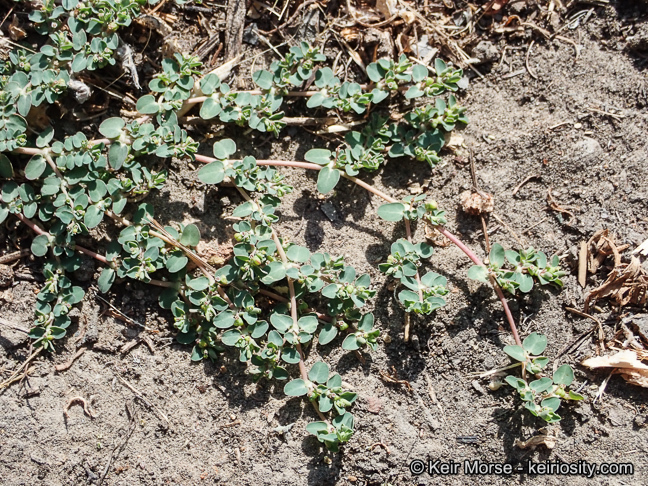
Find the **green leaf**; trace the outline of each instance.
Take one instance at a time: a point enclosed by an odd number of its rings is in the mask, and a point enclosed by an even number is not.
[[[511,375],[509,375],[505,378],[505,382],[517,390],[524,390],[526,387],[526,382],[523,380],[519,378],[515,377]]]
[[[117,141],[112,143],[108,151],[108,162],[113,169],[118,170],[120,169],[128,156],[129,152],[129,146]]]
[[[293,325],[293,321],[291,317],[283,314],[275,313],[270,316],[270,322],[280,333],[284,333],[290,329]]]
[[[520,262],[520,255],[517,251],[511,250],[506,250],[505,252],[505,256],[508,261],[513,265],[517,266]]]
[[[40,148],[46,147],[52,139],[54,135],[54,130],[52,126],[48,126],[40,133],[36,139],[36,146]]]
[[[236,145],[234,141],[230,139],[224,139],[217,142],[213,145],[213,152],[214,156],[218,159],[227,159],[228,157],[236,152]]]
[[[25,168],[25,177],[29,180],[33,180],[38,179],[42,175],[45,170],[47,166],[46,160],[43,156],[39,155],[35,155],[30,159]]]
[[[441,75],[447,68],[447,64],[441,59],[436,57],[435,62],[435,70],[437,75]]]
[[[37,235],[33,240],[31,246],[31,250],[34,255],[38,257],[41,257],[46,255],[50,245],[49,236],[47,235]]]
[[[516,274],[516,280],[519,284],[519,290],[523,293],[527,293],[531,291],[533,287],[533,279],[530,275],[524,274]]]
[[[501,244],[496,243],[492,245],[491,250],[489,254],[489,260],[491,264],[497,267],[502,267],[505,262],[505,251]]]
[[[136,106],[137,111],[143,114],[155,114],[160,111],[160,107],[153,95],[146,95],[138,99]]]
[[[203,102],[199,112],[200,117],[205,120],[208,120],[216,117],[221,113],[222,109],[220,102],[210,97]]]
[[[318,404],[320,412],[325,413],[330,411],[333,407],[334,401],[329,397],[325,395],[321,395],[319,398]]]
[[[328,426],[326,422],[320,421],[316,421],[318,422],[312,422],[307,424],[306,429],[310,434],[315,435],[317,436],[319,433],[324,432],[328,430]]]
[[[2,223],[5,221],[9,214],[9,211],[7,207],[1,203],[0,204],[0,223]]]
[[[552,378],[544,377],[537,380],[535,380],[529,383],[529,387],[537,393],[541,393],[547,390],[552,387],[553,383]]]
[[[66,330],[62,328],[55,326],[51,326],[50,329],[50,333],[54,339],[62,339],[66,334]]]
[[[418,64],[413,67],[412,72],[412,79],[414,83],[418,83],[424,79],[428,76],[428,69],[427,67],[423,65]]]
[[[417,254],[422,258],[426,259],[432,256],[434,251],[432,246],[424,242],[422,242],[415,245],[415,246]]]
[[[270,285],[278,281],[283,279],[286,275],[286,270],[282,263],[282,262],[275,261],[268,264],[263,270],[268,273],[260,280],[266,285]]]
[[[365,332],[368,332],[372,330],[374,325],[374,317],[372,313],[368,313],[368,314],[363,315],[358,324],[358,330]]]
[[[241,333],[237,330],[230,330],[223,333],[221,340],[225,345],[229,346],[233,346],[237,344],[241,337]]]
[[[201,361],[203,358],[203,351],[197,345],[193,347],[191,356],[191,360],[194,361]]]
[[[406,99],[407,99],[417,98],[422,96],[426,93],[417,86],[411,86],[405,94]]]
[[[12,165],[9,159],[5,155],[0,153],[0,177],[5,178],[11,178],[14,176],[13,169]]]
[[[567,398],[570,400],[579,401],[584,399],[583,395],[582,395],[571,390],[570,390]]]
[[[390,203],[384,204],[379,207],[377,212],[379,217],[387,221],[400,221],[403,217],[405,209],[405,205],[401,203],[398,202],[394,203]]]
[[[504,347],[503,351],[508,355],[517,361],[522,362],[526,361],[526,355],[525,351],[523,347],[518,345],[510,345]]]
[[[308,99],[307,103],[307,107],[310,108],[315,108],[320,107],[327,98],[324,94],[317,92],[319,93],[316,93]]]
[[[561,402],[560,398],[556,397],[552,397],[545,399],[541,402],[541,406],[544,408],[548,408],[552,410],[554,413],[560,406]]]
[[[320,332],[318,340],[321,345],[325,345],[329,343],[337,336],[338,332],[338,328],[330,323],[326,323]]]
[[[266,70],[260,70],[255,72],[254,71],[252,78],[255,84],[256,84],[260,87],[265,90],[271,90],[273,83],[273,74]]]
[[[186,246],[193,247],[197,246],[200,241],[201,236],[198,227],[194,224],[188,224],[184,229],[181,236],[179,241],[182,245]]]
[[[296,396],[294,397],[302,396],[307,394],[309,390],[306,383],[303,379],[296,379],[287,383],[284,387],[284,393],[289,396]]]
[[[530,354],[535,356],[539,355],[546,349],[547,343],[547,337],[543,335],[534,332],[524,339],[523,344],[524,349]]]
[[[288,259],[294,262],[300,263],[304,263],[308,261],[310,257],[310,252],[307,248],[297,245],[291,245],[286,251],[286,255]]]
[[[318,191],[322,194],[326,194],[335,188],[340,179],[340,170],[326,166],[321,169],[318,175],[317,186]]]
[[[100,292],[105,293],[109,291],[111,287],[115,280],[115,270],[111,268],[104,268],[97,282]]]
[[[137,224],[145,224],[149,223],[154,216],[154,209],[152,205],[148,203],[141,203],[133,215],[133,222]]]
[[[487,283],[489,282],[488,275],[488,270],[485,266],[481,265],[472,265],[468,271],[468,277],[472,279]]]
[[[94,228],[100,224],[103,218],[104,211],[98,207],[94,205],[90,205],[86,210],[84,217],[84,224],[90,229]]]
[[[328,165],[331,161],[332,152],[330,150],[317,148],[316,149],[312,149],[307,152],[304,157],[307,161],[320,165]]]
[[[88,58],[83,52],[79,52],[79,53],[75,55],[73,60],[71,64],[71,68],[74,73],[77,73],[85,70],[88,64]]]
[[[182,252],[178,251],[169,254],[167,259],[165,265],[167,269],[170,273],[175,273],[180,271],[186,267],[188,263],[188,259]]]
[[[375,62],[368,65],[366,71],[367,75],[371,81],[375,83],[379,82],[382,78],[381,71],[378,63],[375,63]]]
[[[200,169],[198,173],[198,177],[200,181],[206,184],[218,184],[223,181],[225,175],[225,171],[224,166],[222,161],[218,160],[208,164]]]
[[[328,379],[329,375],[329,366],[325,363],[320,361],[315,363],[309,372],[308,375],[309,380],[321,384],[325,384]]]
[[[192,289],[197,291],[201,291],[207,289],[209,286],[209,279],[206,277],[202,276],[194,279],[191,279],[187,282],[187,286]]]
[[[316,332],[318,325],[318,321],[316,316],[312,315],[302,316],[298,321],[298,324],[300,329],[309,334],[312,334]]]
[[[254,212],[254,205],[252,201],[247,201],[237,207],[236,207],[232,213],[232,216],[242,218],[247,216]]]
[[[212,321],[215,326],[220,329],[226,329],[231,328],[235,321],[235,316],[233,312],[229,310],[226,310],[217,315]]]
[[[342,347],[345,350],[355,350],[359,349],[360,346],[355,335],[356,334],[351,334],[347,336],[343,342]]]
[[[125,127],[125,122],[122,118],[118,117],[112,117],[103,121],[99,127],[99,132],[107,138],[113,139],[117,138],[122,134],[121,130]]]
[[[573,370],[570,365],[564,364],[557,369],[553,376],[553,380],[555,384],[569,386],[573,382],[574,378],[574,374]]]

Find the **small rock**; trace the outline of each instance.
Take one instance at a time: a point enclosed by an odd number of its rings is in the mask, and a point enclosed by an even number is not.
[[[522,13],[525,9],[527,5],[527,0],[514,0],[508,4],[508,10],[511,15],[518,15]]]
[[[609,411],[608,418],[613,426],[622,426],[626,424],[628,420],[626,413],[620,408],[614,408]]]
[[[578,156],[587,156],[599,154],[603,151],[598,141],[589,137],[585,137],[574,145],[574,150]],[[575,125],[580,125],[575,123],[574,128],[581,128]]]
[[[247,43],[255,47],[259,42],[258,29],[257,23],[251,23],[244,30],[242,38],[243,42]]]
[[[0,288],[4,288],[8,287],[12,284],[14,277],[14,273],[13,268],[7,265],[0,264]]]
[[[487,394],[486,393],[486,392],[477,380],[473,380],[471,384],[472,384],[473,388],[483,395]]]
[[[366,398],[367,402],[367,410],[372,413],[377,414],[379,414],[382,408],[382,403],[380,399],[374,396],[370,396]]]
[[[322,204],[320,209],[331,222],[334,222],[339,219],[337,211],[332,203],[328,202]]]
[[[7,348],[14,348],[22,345],[27,342],[29,338],[27,334],[10,328],[2,327],[0,329],[0,345]]]
[[[472,56],[479,59],[480,64],[494,62],[498,60],[500,56],[499,52],[497,48],[492,42],[488,41],[480,41],[474,48],[472,52]]]
[[[420,341],[418,336],[416,335],[412,335],[411,340],[412,345],[415,351],[420,351]]]
[[[226,196],[225,196],[220,199],[220,202],[223,207],[229,207],[231,204],[231,200]]]
[[[422,192],[421,184],[417,183],[413,183],[408,187],[408,191],[413,195],[421,194]]]

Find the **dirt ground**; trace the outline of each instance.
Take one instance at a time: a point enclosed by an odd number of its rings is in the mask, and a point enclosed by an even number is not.
[[[469,88],[459,96],[468,109],[470,124],[460,133],[473,152],[479,187],[495,196],[495,209],[488,221],[490,240],[508,247],[531,246],[562,257],[568,274],[564,291],[538,289],[510,303],[522,336],[537,331],[549,337],[548,357],[573,365],[585,402],[561,407],[562,422],[547,429],[556,439],[556,448],[521,449],[514,442],[534,436],[543,424],[526,413],[508,386],[493,391],[469,374],[509,364],[502,347],[513,342],[499,302],[490,288],[466,278],[470,263],[456,247],[438,247],[427,265],[449,279],[448,305],[429,318],[413,321],[411,342],[403,342],[404,315],[379,268],[394,240],[404,235],[404,226],[378,220],[375,211],[381,202],[345,181],[329,198],[318,197],[313,176],[294,169],[284,171],[297,190],[283,201],[280,234],[313,250],[342,255],[361,272],[370,272],[377,294],[371,303],[384,338],[376,353],[365,354],[366,365],[338,346],[309,351],[308,367],[321,355],[358,394],[356,434],[339,454],[326,454],[304,426],[316,416],[304,399],[287,399],[279,382],[253,384],[232,352],[217,363],[191,363],[188,348],[174,342],[169,316],[157,306],[158,289],[132,282],[104,297],[115,307],[149,328],[142,331],[104,313],[106,306],[90,289],[69,336],[54,354],[38,357],[28,378],[0,392],[0,484],[59,485],[98,484],[113,485],[300,485],[563,484],[648,485],[648,391],[612,375],[602,398],[592,402],[607,373],[589,371],[578,364],[597,352],[591,339],[557,358],[558,351],[593,326],[591,321],[568,312],[566,306],[582,310],[585,295],[603,281],[611,267],[610,260],[580,288],[575,264],[579,245],[600,229],[610,229],[619,244],[629,243],[624,258],[648,237],[648,8],[644,2],[611,2],[607,7],[580,1],[570,12],[593,9],[586,22],[563,32],[565,38],[576,39],[578,47],[556,38],[549,40],[528,28],[517,38],[477,32],[480,49],[495,51],[492,62],[476,65]],[[441,166],[431,170],[424,163],[393,161],[379,174],[362,176],[395,197],[403,197],[421,186],[448,211],[449,227],[482,257],[486,255],[480,220],[460,211],[459,194],[472,186],[467,154],[446,152]],[[166,222],[196,222],[207,239],[228,240],[226,216],[240,200],[231,188],[205,190],[195,184],[195,170],[176,160],[168,187],[149,198]],[[633,476],[473,476],[413,476],[408,466],[413,460],[520,462],[531,460],[595,463],[629,462],[635,466]],[[242,155],[302,160],[305,152],[322,141],[289,127],[276,142],[261,145],[267,136],[235,130],[226,133],[238,139]],[[26,258],[14,269],[18,276],[2,294],[0,315],[24,327],[30,327],[39,263]],[[24,334],[0,328],[0,370],[10,371],[27,359],[30,348]],[[609,338],[621,317],[648,325],[647,309],[625,307],[620,314],[603,302],[596,314]],[[0,241],[22,237],[23,230],[11,225],[0,228]],[[77,280],[88,287],[96,270],[90,261]],[[83,346],[87,349],[66,371],[55,371]],[[406,380],[410,386],[385,382],[381,372]],[[143,341],[124,353],[120,348],[148,335],[152,349]],[[549,208],[548,191],[563,212]],[[79,401],[66,406],[78,396],[89,406],[86,414]],[[284,434],[277,427],[295,424]],[[415,237],[424,239],[422,226]]]

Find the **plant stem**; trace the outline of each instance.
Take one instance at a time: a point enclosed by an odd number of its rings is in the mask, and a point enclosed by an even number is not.
[[[290,305],[291,317],[293,321],[293,328],[298,330],[298,320],[296,294],[295,292],[293,279],[286,277],[288,283],[290,298]],[[295,342],[295,346],[298,351],[300,358],[299,364],[300,374],[303,380],[308,383],[309,381],[307,372],[304,361],[304,356],[303,351],[299,342]],[[283,264],[287,267],[289,263],[281,242],[274,228],[271,228],[272,232],[272,238],[275,243]],[[253,201],[252,199],[245,190],[237,186],[237,188],[246,201]]]
[[[508,322],[516,344],[521,345],[521,343],[515,322],[503,292],[497,283],[493,280],[490,280],[502,305]],[[477,265],[484,265],[480,258],[469,248],[454,235],[445,228],[427,223],[432,227],[436,229],[453,243]],[[281,160],[257,160],[257,165],[294,167],[320,171],[323,167],[316,164],[305,162]],[[342,176],[386,201],[391,203],[399,201],[372,186],[364,182],[341,171]],[[218,159],[201,155],[196,155],[195,160],[206,163],[212,162]],[[406,221],[406,226],[410,222]]]
[[[404,340],[406,343],[409,339],[410,325],[411,321],[411,317],[409,313],[406,313],[404,335]],[[411,225],[409,220],[406,217],[404,220],[406,232],[407,239],[410,244],[412,244]],[[419,287],[418,290],[419,298],[422,303],[423,300],[423,294],[421,288],[422,284],[421,283],[420,276],[417,268],[415,276],[417,282]]]
[[[501,288],[492,277],[490,281],[495,290],[502,305],[513,336],[517,345],[521,345],[521,343],[515,322],[505,297]],[[484,265],[484,263],[462,242],[455,236],[446,229],[440,226],[431,226],[436,229],[458,247],[477,265]]]
[[[99,261],[109,267],[113,267],[112,263],[107,260],[105,256],[99,254],[93,251],[75,244],[74,249],[91,257]],[[46,235],[50,233],[43,230],[23,215],[18,213],[14,215],[23,223],[39,235]],[[154,285],[167,288],[174,287],[175,283],[152,279],[148,283]]]

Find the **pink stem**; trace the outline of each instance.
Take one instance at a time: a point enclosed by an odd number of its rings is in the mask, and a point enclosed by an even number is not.
[[[503,307],[508,322],[516,344],[521,345],[521,343],[515,322],[503,292],[495,280],[490,280],[493,286]],[[477,265],[484,265],[480,258],[469,248],[454,235],[445,228],[441,226],[431,225],[446,237],[463,252]],[[316,164],[304,162],[280,160],[257,160],[257,165],[295,167],[313,170],[321,170],[322,166]],[[398,202],[397,200],[355,177],[349,176],[342,171],[342,176],[391,203]],[[201,155],[195,155],[196,160],[205,163],[213,162],[218,159]],[[409,221],[406,220],[406,230],[409,230]]]

